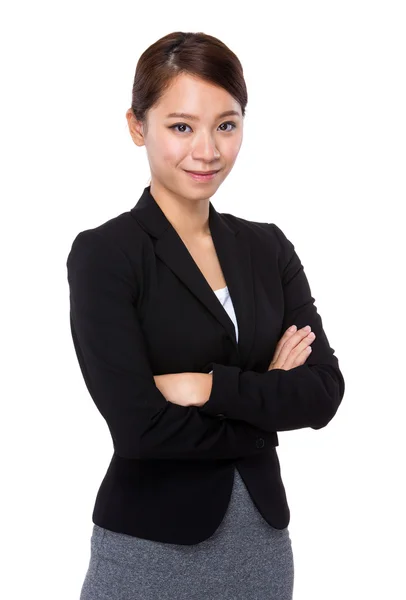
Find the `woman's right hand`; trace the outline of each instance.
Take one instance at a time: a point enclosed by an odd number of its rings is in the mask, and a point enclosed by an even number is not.
[[[277,369],[289,370],[304,364],[311,352],[311,348],[310,344],[315,340],[315,333],[310,332],[310,327],[306,326],[298,330],[290,331],[289,327],[277,344],[274,355],[267,371]]]

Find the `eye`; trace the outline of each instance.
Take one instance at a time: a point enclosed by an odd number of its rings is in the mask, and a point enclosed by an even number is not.
[[[175,124],[169,127],[169,129],[174,129],[175,131],[175,128],[180,127],[190,127],[187,124],[183,123],[178,123],[176,124]],[[180,132],[183,133],[183,132],[184,131]],[[178,129],[177,131],[179,131]]]
[[[190,127],[185,123],[177,123],[173,125],[168,127],[169,129],[173,129],[179,132],[179,133],[183,133],[185,131],[180,131],[175,128],[182,127]],[[222,131],[226,132],[230,132],[234,129],[236,128],[236,123],[232,121],[228,121],[221,124],[219,127],[221,127],[224,125],[231,125],[232,127],[231,129],[227,130],[222,129]]]
[[[232,121],[227,121],[229,122],[222,123],[222,125],[220,127],[223,125],[231,125],[232,127],[233,128],[227,131],[231,131],[236,128],[236,123]],[[223,131],[225,131],[224,129]]]

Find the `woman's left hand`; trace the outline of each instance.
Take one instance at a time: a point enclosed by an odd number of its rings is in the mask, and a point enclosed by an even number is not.
[[[212,374],[185,372],[181,373],[167,374],[154,376],[155,384],[168,401],[181,406],[203,406],[208,400],[211,394],[212,382]]]

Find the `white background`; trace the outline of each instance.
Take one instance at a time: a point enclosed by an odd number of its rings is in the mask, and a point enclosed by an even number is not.
[[[95,497],[111,457],[112,445],[107,426],[90,398],[81,375],[71,340],[66,260],[73,239],[80,230],[96,226],[134,206],[150,178],[145,149],[136,147],[130,137],[124,112],[130,107],[132,85],[137,59],[148,46],[171,31],[200,31],[218,37],[236,53],[243,65],[249,95],[242,148],[233,170],[212,200],[216,209],[252,220],[276,223],[294,244],[304,266],[326,334],[337,355],[347,385],[344,400],[332,423],[320,431],[308,429],[280,433],[278,451],[291,512],[290,530],[295,560],[294,600],[405,599],[405,404],[404,367],[405,265],[403,208],[405,203],[405,61],[406,52],[404,3],[389,1],[292,2],[206,3],[79,2],[10,2],[1,9],[1,174],[2,366],[2,486],[1,502],[3,561],[0,596],[8,599],[77,600],[90,557],[91,514]]]

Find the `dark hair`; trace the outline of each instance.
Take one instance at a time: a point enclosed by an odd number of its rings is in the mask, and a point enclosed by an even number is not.
[[[223,88],[231,94],[239,103],[244,117],[248,96],[241,63],[237,57],[225,44],[215,37],[199,32],[172,32],[158,40],[144,51],[137,63],[132,92],[132,101],[131,108],[136,118],[142,122],[145,130],[147,126],[147,111],[159,100],[174,78],[182,73],[194,75]]]

